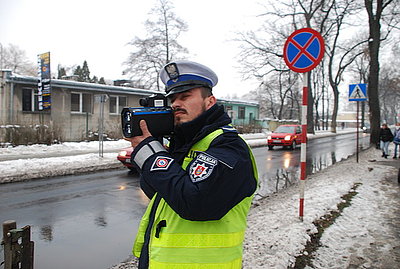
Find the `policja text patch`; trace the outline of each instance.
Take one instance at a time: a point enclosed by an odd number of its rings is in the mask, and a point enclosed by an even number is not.
[[[199,182],[204,180],[210,176],[215,166],[217,165],[218,161],[217,159],[209,155],[202,153],[200,153],[191,165],[189,171],[192,182]]]

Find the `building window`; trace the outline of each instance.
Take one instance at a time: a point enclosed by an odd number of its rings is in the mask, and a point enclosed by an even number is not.
[[[39,111],[38,104],[38,89],[22,89],[22,111]]]
[[[232,110],[232,106],[230,105],[225,105],[225,111],[227,112]]]
[[[92,109],[92,97],[90,94],[80,93],[71,93],[71,112],[85,113],[86,112],[91,113]]]
[[[234,113],[233,109],[231,105],[224,105],[225,109],[225,111],[231,119],[234,119]]]
[[[238,106],[238,119],[245,119],[245,108],[244,106],[240,106],[239,108]]]
[[[120,114],[123,108],[127,106],[127,97],[121,96],[110,96],[109,113],[112,114]]]

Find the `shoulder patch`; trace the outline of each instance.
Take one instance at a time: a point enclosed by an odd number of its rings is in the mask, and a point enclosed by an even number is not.
[[[225,133],[228,132],[238,133],[237,132],[237,131],[234,127],[227,125],[229,126],[225,126],[221,128]]]
[[[164,170],[168,170],[170,166],[173,161],[173,159],[169,157],[162,156],[158,156],[154,161],[150,169],[150,171]]]
[[[189,174],[192,181],[193,182],[199,182],[204,180],[210,176],[214,168],[218,163],[218,160],[214,157],[204,153],[200,153],[196,158],[191,165],[189,169]]]

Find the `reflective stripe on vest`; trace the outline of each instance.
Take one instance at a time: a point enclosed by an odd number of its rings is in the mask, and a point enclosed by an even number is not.
[[[164,263],[160,263],[156,261],[152,261],[152,268],[173,269],[201,269],[205,268],[210,269],[232,269],[241,268],[242,263],[242,259],[241,258],[232,261],[228,263],[209,263],[206,265],[199,263],[195,264],[191,263],[182,263],[176,264],[170,263],[168,264]]]
[[[219,220],[207,221],[193,221],[182,219],[162,198],[158,205],[150,237],[149,264],[150,268],[241,268],[242,254],[242,246],[246,225],[247,214],[251,204],[252,196],[244,199],[227,213],[224,217]],[[194,159],[197,151],[206,151],[213,140],[225,131],[218,129],[201,140],[194,145],[185,159],[182,165],[183,170]],[[143,245],[144,233],[149,221],[149,208],[153,205],[154,197],[149,205],[141,222],[133,251],[136,257],[140,255],[140,251]],[[257,172],[254,159],[250,151],[253,167],[254,175],[257,181]],[[157,231],[157,226],[162,221],[166,221],[166,226]]]

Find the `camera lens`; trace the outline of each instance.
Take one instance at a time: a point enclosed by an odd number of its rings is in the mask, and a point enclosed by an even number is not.
[[[132,131],[131,129],[131,125],[130,124],[126,124],[125,127],[124,133],[130,135]]]
[[[144,107],[147,107],[149,102],[148,103],[148,98],[142,98],[139,100],[139,104]]]
[[[127,111],[124,115],[124,120],[128,122],[131,121],[131,112]]]

